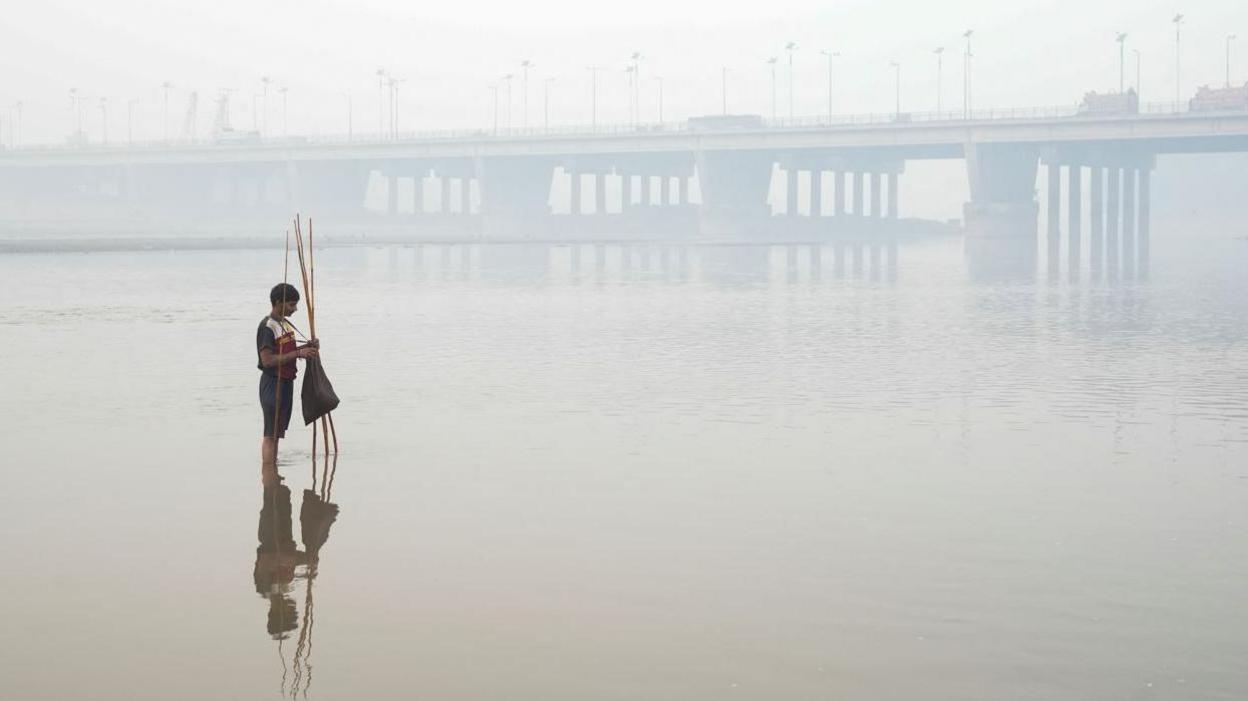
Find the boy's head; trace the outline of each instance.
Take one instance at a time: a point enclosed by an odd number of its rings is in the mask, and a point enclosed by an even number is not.
[[[273,309],[282,316],[288,316],[294,313],[297,309],[297,304],[300,299],[300,295],[298,291],[294,286],[287,283],[280,283],[273,287],[270,292],[270,301]]]

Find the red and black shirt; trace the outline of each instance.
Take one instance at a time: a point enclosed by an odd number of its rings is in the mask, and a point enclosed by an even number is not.
[[[260,358],[261,351],[266,347],[272,349],[274,353],[281,355],[296,352],[295,329],[288,321],[284,320],[279,321],[267,315],[260,323],[257,332],[257,346],[258,368],[266,375],[283,379],[295,379],[297,372],[296,364],[293,359],[277,367],[265,368]]]

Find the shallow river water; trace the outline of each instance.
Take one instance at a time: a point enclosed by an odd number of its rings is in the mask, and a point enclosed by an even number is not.
[[[312,466],[310,430],[293,426],[280,458],[288,490],[261,488],[254,334],[283,266],[280,250],[42,253],[0,256],[0,475],[0,699],[430,698],[435,699],[1245,699],[1248,682],[1248,239],[1173,236],[1155,241],[1149,275],[977,275],[956,239],[875,248],[847,246],[414,246],[328,248],[317,252],[318,324],[326,366],[344,403],[334,415],[342,449],[336,464]]]

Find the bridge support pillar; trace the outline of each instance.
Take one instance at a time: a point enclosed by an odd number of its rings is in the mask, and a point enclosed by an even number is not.
[[[884,215],[881,208],[882,204],[882,174],[878,172],[874,172],[870,174],[871,182],[871,204],[870,217],[880,218]]]
[[[1068,170],[1068,242],[1067,253],[1069,274],[1072,278],[1078,275],[1081,265],[1082,234],[1081,230],[1083,213],[1082,200],[1082,165],[1076,162],[1069,165]]]
[[[1123,191],[1123,224],[1122,253],[1123,267],[1128,276],[1132,276],[1135,270],[1136,256],[1136,192],[1138,168],[1134,166],[1124,168]]]
[[[817,168],[811,171],[810,184],[810,193],[809,216],[812,218],[818,218],[822,216],[822,201],[823,173],[822,169]]]
[[[889,219],[899,219],[899,174],[891,171],[888,175],[888,210],[887,215]]]
[[[398,211],[398,194],[399,176],[396,174],[386,176],[387,192],[387,207],[386,211],[388,215],[395,215]]]
[[[734,151],[696,151],[694,157],[696,170],[699,176],[702,196],[698,214],[701,234],[705,236],[738,236],[749,231],[767,218],[769,213],[768,195],[773,168],[773,156],[765,153]]]
[[[795,167],[790,165],[785,171],[786,175],[785,187],[786,197],[785,214],[789,217],[796,217],[798,214],[798,181],[800,171]]]
[[[1121,217],[1120,199],[1121,195],[1121,174],[1122,170],[1120,166],[1111,166],[1108,172],[1108,189],[1106,219],[1107,230],[1106,245],[1106,263],[1112,276],[1117,274],[1119,263],[1119,237]]]
[[[866,173],[859,171],[854,174],[854,215],[860,217],[864,216]]]
[[[1139,207],[1138,240],[1139,270],[1140,274],[1147,276],[1150,262],[1151,197],[1151,168],[1142,168],[1139,174]]]
[[[1054,159],[1046,165],[1047,177],[1047,224],[1046,228],[1047,258],[1047,263],[1050,275],[1056,274],[1060,261],[1060,239],[1061,235],[1060,214],[1062,194],[1061,181],[1061,164]]]
[[[594,214],[598,215],[602,215],[606,213],[606,174],[599,172],[593,175],[595,202],[595,207]]]
[[[653,195],[654,177],[651,175],[645,175],[641,177],[642,195],[642,205],[648,207],[653,205]]]
[[[835,209],[834,216],[843,217],[846,213],[848,204],[847,181],[847,175],[845,171],[840,170],[835,173],[835,189],[834,193]]]
[[[1093,277],[1099,277],[1103,269],[1105,209],[1105,185],[1106,169],[1100,166],[1093,166],[1090,170],[1091,177],[1090,190],[1090,264]]]
[[[570,173],[570,196],[569,213],[573,215],[578,215],[582,214],[583,206],[582,183],[582,175],[579,171],[573,170]]]
[[[688,205],[688,177],[684,175],[681,175],[676,178],[677,191],[676,189],[676,200],[673,204]]]

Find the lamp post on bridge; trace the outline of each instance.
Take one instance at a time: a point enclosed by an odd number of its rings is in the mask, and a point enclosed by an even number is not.
[[[1235,34],[1227,35],[1226,44],[1226,88],[1231,88],[1231,43],[1238,37]]]
[[[793,120],[795,116],[794,107],[794,82],[795,80],[793,56],[798,47],[795,42],[790,41],[786,44],[785,49],[788,53],[789,85],[789,111],[790,120]]]
[[[1181,107],[1181,26],[1184,20],[1184,14],[1176,14],[1172,21],[1175,26],[1175,108],[1177,112]]]
[[[347,114],[347,130],[348,142],[353,141],[353,100],[351,92],[347,92],[342,95],[346,98]]]
[[[168,111],[169,90],[173,87],[171,82],[165,80],[161,85],[163,96],[163,111],[162,115],[163,129],[163,137],[164,141],[168,142],[169,138]]]
[[[728,113],[727,108],[726,92],[728,68],[724,65],[721,69],[721,87],[722,109],[722,113],[725,117]]]
[[[943,54],[946,48],[942,46],[934,49],[933,52],[936,56],[937,60],[936,93],[936,110],[938,118],[942,108],[943,81],[942,80]]]
[[[134,105],[138,103],[138,98],[130,98],[127,103],[127,144],[133,144],[133,131],[132,129]]]
[[[267,106],[267,94],[269,85],[273,80],[267,75],[261,77],[260,81],[262,85],[261,101],[262,115],[260,126],[261,133],[266,136],[268,135],[267,120],[268,113]]]
[[[379,67],[375,72],[378,79],[378,93],[379,97],[378,120],[378,135],[379,139],[384,138],[385,126],[384,127],[385,101],[384,95],[385,81],[387,74],[385,69]]]
[[[655,80],[657,81],[658,89],[658,123],[661,127],[663,123],[663,99],[664,95],[663,88],[663,76],[656,76]]]
[[[1119,44],[1120,56],[1120,77],[1119,94],[1125,93],[1125,44],[1128,34],[1119,32],[1114,40]]]
[[[630,97],[634,107],[634,126],[639,125],[641,121],[640,90],[641,79],[640,72],[640,61],[642,58],[641,52],[633,52],[630,57],[632,61],[632,65],[633,93]]]
[[[896,97],[895,108],[895,121],[900,121],[901,108],[900,91],[900,81],[901,67],[899,62],[893,61],[889,65],[895,69],[895,93]]]
[[[827,99],[828,121],[830,126],[833,120],[833,59],[840,56],[839,52],[825,50],[820,53],[827,58]]]
[[[601,66],[591,66],[587,68],[591,74],[591,130],[596,132],[597,118],[597,84],[598,74],[601,69]]]
[[[80,97],[78,89],[76,87],[69,90],[74,117],[75,130],[74,137],[75,141],[82,140],[82,125],[80,103]]]
[[[971,76],[972,58],[971,37],[975,31],[968,29],[962,35],[966,42],[964,57],[964,119],[970,119],[972,111],[971,90],[972,85]]]
[[[498,135],[499,87],[497,83],[489,85],[493,98],[493,133],[496,137]]]
[[[1131,49],[1132,54],[1136,55],[1136,102],[1144,102],[1139,95],[1139,49]]]
[[[543,82],[543,127],[547,132],[549,129],[549,95],[550,85],[554,82],[554,78],[547,77]]]
[[[101,114],[101,143],[106,145],[108,141],[108,130],[107,111],[108,97],[100,97],[98,103]]]
[[[529,126],[528,95],[529,95],[528,86],[528,76],[529,68],[533,65],[530,60],[526,59],[521,62],[523,77],[523,101],[523,124],[526,131]]]
[[[766,63],[770,66],[771,78],[771,114],[773,121],[777,118],[776,85],[776,71],[777,57],[774,56],[767,59]]]
[[[283,137],[288,137],[288,86],[283,85],[278,90],[282,97],[282,117]],[[348,116],[349,133],[350,131],[350,109]],[[348,101],[350,101],[350,97],[348,94]],[[267,117],[267,109],[266,111],[266,119]]]

